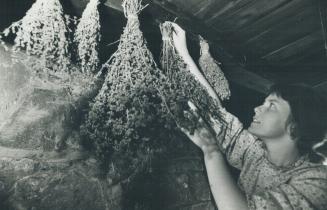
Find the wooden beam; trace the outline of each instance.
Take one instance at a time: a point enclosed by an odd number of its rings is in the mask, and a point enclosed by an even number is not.
[[[319,11],[321,22],[322,31],[324,39],[324,40],[325,46],[324,44],[326,56],[327,58],[327,4],[326,0],[319,0]]]
[[[269,53],[269,54],[262,56],[262,59],[265,59],[271,62],[278,61],[279,61],[295,54],[299,52],[302,52],[310,46],[316,43],[322,42],[321,41],[321,32],[319,31],[315,31],[311,33],[282,47],[281,48]]]
[[[242,27],[242,28],[238,29],[238,33],[242,35],[241,39],[244,40],[249,40],[250,38],[255,36],[263,31],[264,31],[268,30],[271,26],[275,26],[292,17],[302,11],[313,5],[312,1],[300,0],[291,0],[293,1],[288,1],[288,2],[277,9],[271,12],[249,24]]]
[[[119,12],[123,12],[122,4],[122,0],[106,0],[105,2],[104,0],[104,5],[116,10],[121,11]]]
[[[245,70],[240,65],[236,64],[233,62],[227,63],[229,62],[224,62],[224,72],[226,76],[230,81],[235,83],[239,85],[256,91],[262,93],[266,94],[273,83],[273,82],[260,76],[259,75],[249,71]]]
[[[327,81],[325,81],[319,84],[314,86],[314,88],[327,94]]]

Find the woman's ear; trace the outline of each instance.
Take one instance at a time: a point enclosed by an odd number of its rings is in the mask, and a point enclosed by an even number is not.
[[[292,122],[290,122],[287,124],[286,131],[292,139],[293,140],[297,141],[296,140],[298,139],[296,133],[296,124]]]

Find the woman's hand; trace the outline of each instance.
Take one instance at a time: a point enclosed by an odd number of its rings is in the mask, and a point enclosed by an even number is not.
[[[223,137],[221,130],[223,129],[219,129],[217,123],[213,129],[209,124],[205,122],[201,116],[200,117],[196,107],[192,102],[188,102],[189,108],[190,106],[190,111],[184,111],[188,113],[186,114],[193,115],[198,119],[198,127],[195,129],[193,134],[191,134],[188,130],[184,128],[179,126],[182,132],[194,143],[203,151],[204,155],[206,155],[213,152],[219,152],[219,149],[216,138],[217,137],[219,137],[217,138]],[[219,132],[217,136],[217,132],[217,131]]]
[[[187,50],[186,34],[184,30],[177,24],[173,22],[168,22],[172,25],[173,29],[173,41],[175,48],[180,56],[182,57],[187,56],[189,55],[188,48]]]

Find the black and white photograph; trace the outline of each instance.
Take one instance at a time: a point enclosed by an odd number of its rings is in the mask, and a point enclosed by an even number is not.
[[[0,210],[327,210],[327,0],[0,0]]]

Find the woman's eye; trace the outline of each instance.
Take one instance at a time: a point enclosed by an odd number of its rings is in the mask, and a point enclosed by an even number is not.
[[[269,106],[270,109],[274,109],[275,107],[276,106],[272,103],[270,103]]]

